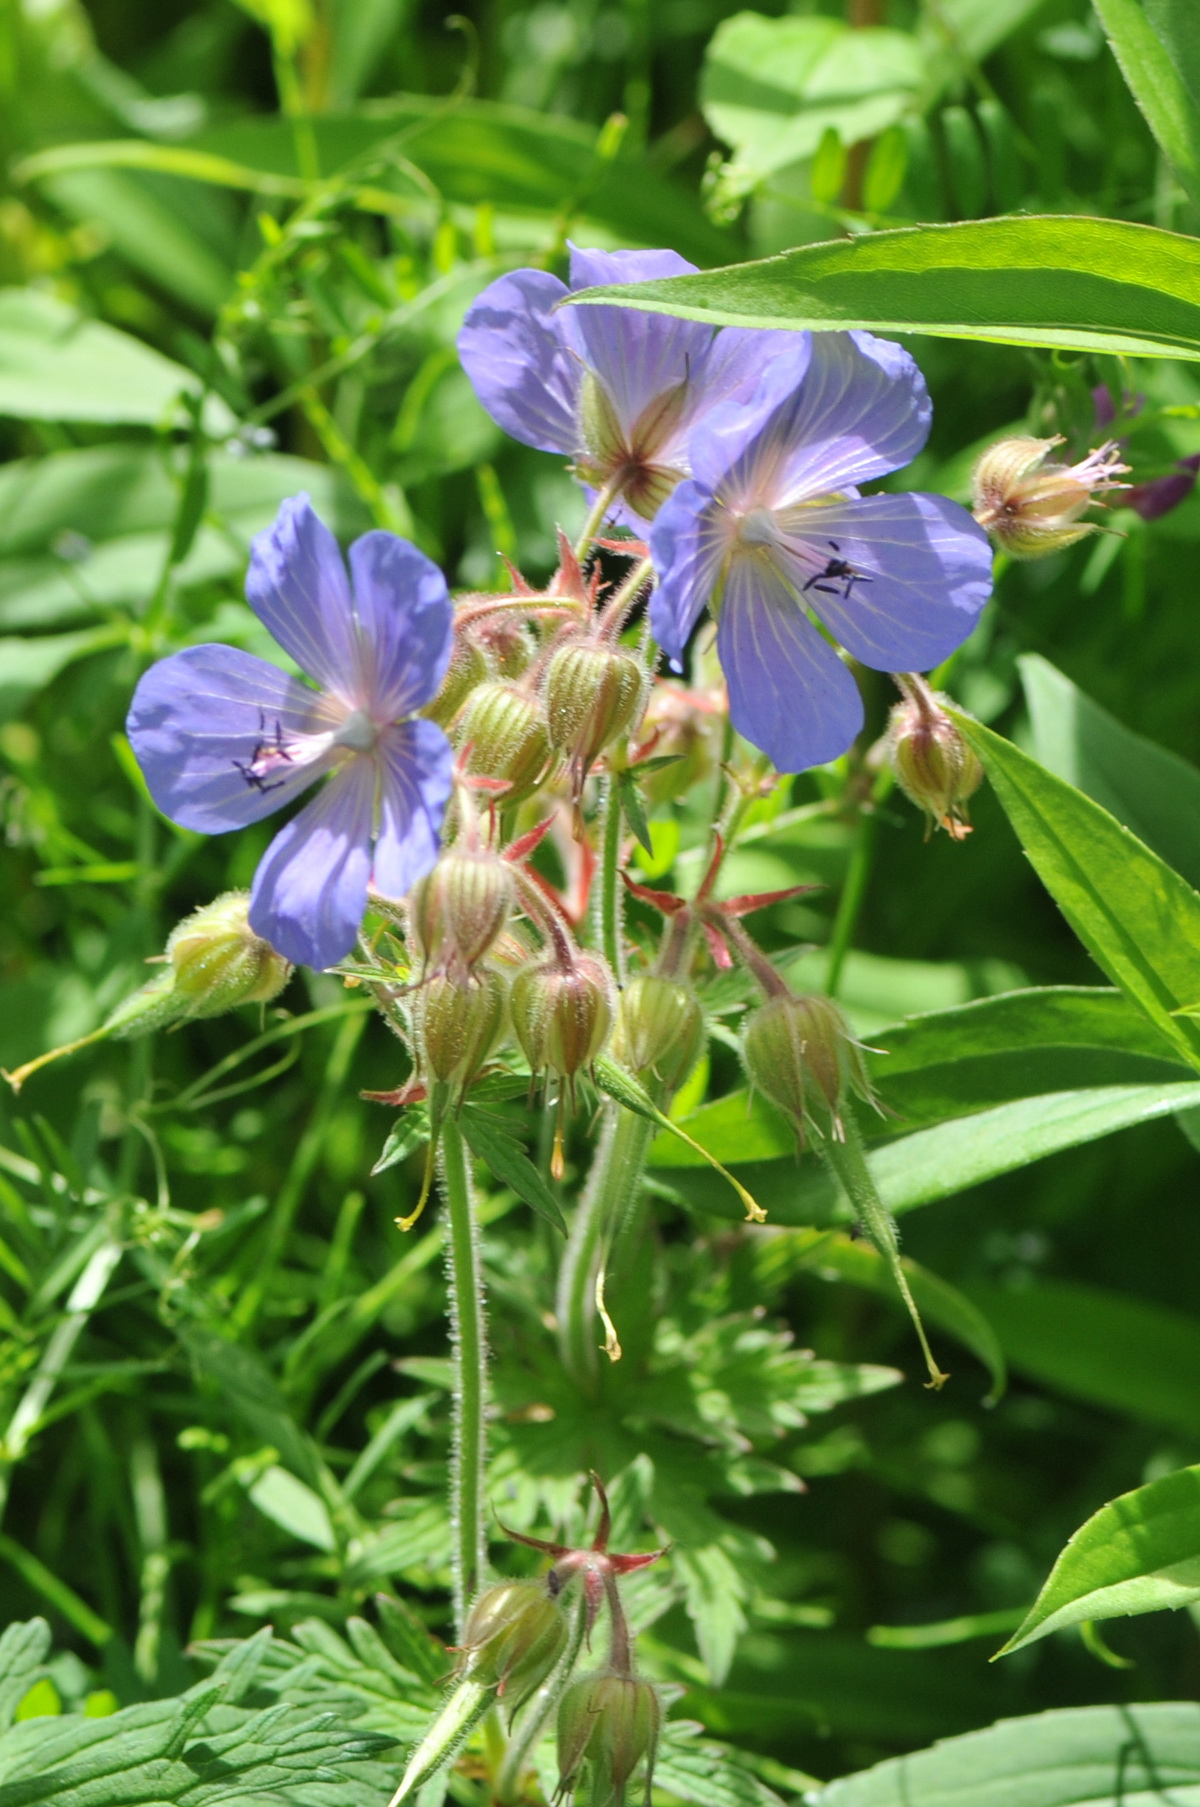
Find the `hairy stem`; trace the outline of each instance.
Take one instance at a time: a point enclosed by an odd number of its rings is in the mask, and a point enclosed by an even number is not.
[[[486,1501],[485,1497],[487,1364],[484,1294],[480,1246],[464,1142],[456,1120],[448,1115],[441,1130],[442,1187],[449,1215],[448,1267],[449,1271],[451,1336],[455,1366],[453,1463],[451,1477],[452,1561],[456,1634],[461,1640],[470,1604],[481,1583],[486,1565]]]
[[[868,1165],[859,1126],[849,1099],[842,1104],[844,1140],[827,1137],[820,1147],[823,1157],[847,1195],[863,1227],[888,1267],[913,1323],[928,1369],[930,1387],[938,1391],[949,1377],[938,1368],[931,1351],[919,1312],[901,1262],[898,1236],[894,1222],[880,1198]]]
[[[622,904],[619,869],[623,814],[619,783],[615,773],[607,780],[603,810],[603,834],[601,859],[600,912],[601,943],[605,957],[618,984],[623,984],[622,945]]]
[[[601,1343],[597,1340],[597,1288],[614,1245],[628,1219],[640,1185],[649,1144],[656,1128],[652,1121],[610,1104],[589,1178],[574,1217],[559,1276],[557,1304],[560,1353],[565,1367],[577,1385],[589,1395],[597,1391]]]
[[[581,561],[585,558],[604,521],[605,516],[620,491],[619,483],[611,482],[598,491],[574,547],[575,557]]]

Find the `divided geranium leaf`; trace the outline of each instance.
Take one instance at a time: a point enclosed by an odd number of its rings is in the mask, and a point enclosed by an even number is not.
[[[546,1181],[510,1132],[505,1121],[494,1113],[468,1103],[460,1113],[463,1132],[470,1147],[477,1157],[485,1163],[500,1182],[510,1187],[529,1206],[565,1236],[567,1227],[560,1208]]]

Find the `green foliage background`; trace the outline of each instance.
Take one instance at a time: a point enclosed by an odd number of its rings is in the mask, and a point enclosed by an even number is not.
[[[505,441],[476,405],[452,352],[464,305],[499,269],[583,244],[669,244],[705,267],[837,235],[844,225],[972,218],[1008,209],[1096,214],[1195,232],[1200,217],[1162,158],[1083,0],[893,1],[874,21],[910,38],[865,79],[870,123],[847,123],[772,74],[776,40],[717,0],[473,4],[456,24],[416,0],[328,0],[313,13],[244,0],[6,2],[0,22],[0,786],[0,1063],[10,1066],[96,1027],[187,910],[250,878],[270,828],[210,842],[171,828],[149,807],[121,731],[134,680],[164,649],[213,636],[271,653],[240,594],[247,541],[301,487],[345,538],[375,522],[413,536],[463,589],[494,581],[497,548],[540,577],[580,506],[556,463]],[[569,1395],[545,1341],[554,1234],[507,1191],[489,1195],[486,1251],[500,1348],[493,1487],[506,1519],[525,1529],[581,1520],[576,1477],[591,1463],[616,1478],[625,1536],[641,1536],[646,1513],[676,1541],[675,1561],[633,1591],[651,1672],[688,1687],[685,1709],[783,1794],[1004,1716],[1093,1703],[1197,1699],[1200,1645],[1190,1612],[1137,1618],[1110,1634],[1123,1668],[1068,1630],[989,1668],[1071,1533],[1106,1500],[1200,1460],[1200,1326],[1195,1101],[1178,1115],[1138,1105],[1043,1159],[973,1184],[951,1167],[905,1220],[905,1252],[980,1309],[1012,1374],[1005,1392],[961,1347],[944,1395],[919,1389],[905,1319],[851,1244],[787,1231],[753,1246],[730,1238],[716,1182],[663,1156],[657,1252],[609,1300],[632,1329],[600,1408]],[[246,1014],[81,1054],[0,1101],[0,1412],[5,1438],[0,1617],[49,1616],[58,1652],[41,1706],[149,1702],[194,1687],[205,1670],[188,1647],[301,1625],[306,1650],[389,1589],[435,1631],[446,1632],[444,1284],[437,1222],[395,1230],[421,1181],[419,1149],[371,1174],[393,1119],[358,1093],[397,1083],[395,1043],[337,982],[301,974],[282,1002],[306,1032]],[[1117,814],[1194,882],[1200,877],[1195,772],[1129,741],[1063,683],[1186,762],[1200,760],[1193,497],[1152,525],[1123,509],[1109,534],[1001,574],[995,604],[953,672],[962,703]],[[1035,877],[990,789],[966,845],[923,840],[916,814],[888,800],[873,826],[871,874],[840,988],[859,1030],[902,1059],[897,1020],[1034,985],[1097,986],[1102,978]],[[1138,482],[1200,449],[1198,367],[914,337],[936,404],[932,444],[902,480],[961,497],[978,442],[1020,424],[1090,443],[1094,384],[1146,398],[1128,449]],[[730,888],[826,887],[767,918],[768,946],[803,945],[795,971],[815,983],[863,836],[837,773],[801,776],[751,823]],[[1188,1080],[1168,1054],[1099,1040],[1027,1091]],[[815,1179],[785,1156],[743,1171],[782,1226],[828,1222]],[[660,809],[647,879],[684,882],[700,855],[700,820],[687,800]],[[940,1120],[927,1094],[899,1086],[889,1133]],[[739,1087],[735,1055],[713,1042],[710,1098]],[[840,18],[836,5],[761,5],[768,19]],[[809,110],[817,123],[779,148],[781,126]],[[868,700],[876,732],[889,702],[882,677]],[[667,1322],[653,1349],[635,1325]]]

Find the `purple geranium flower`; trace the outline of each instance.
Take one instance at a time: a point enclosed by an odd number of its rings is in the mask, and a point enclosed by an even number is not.
[[[245,651],[217,644],[190,647],[152,666],[136,687],[127,730],[155,803],[183,827],[211,834],[249,825],[292,801],[324,774],[330,782],[274,839],[255,873],[249,913],[251,927],[287,958],[320,969],[349,953],[365,912],[369,879],[385,896],[400,897],[434,864],[452,779],[452,752],[441,728],[412,714],[436,693],[449,660],[453,613],[443,574],[416,547],[386,531],[367,532],[349,548],[351,586],[335,539],[302,495],[284,502],[273,526],[254,540],[247,582],[248,601],[278,642],[320,686],[316,691]]]
[[[457,342],[461,362],[484,408],[508,434],[526,444],[573,458],[578,476],[594,490],[624,499],[632,521],[648,521],[688,470],[687,438],[707,410],[732,395],[750,390],[762,371],[762,361],[792,337],[787,333],[712,327],[671,317],[606,306],[561,307],[568,294],[582,288],[694,273],[695,267],[670,250],[604,252],[570,247],[570,288],[548,272],[521,269],[492,283],[470,307]]]
[[[688,445],[695,477],[677,487],[654,521],[650,545],[660,584],[651,601],[652,631],[675,663],[706,603],[718,617],[718,651],[728,683],[732,724],[782,771],[799,771],[843,754],[863,725],[858,687],[833,647],[808,618],[809,607],[856,660],[880,670],[925,670],[948,656],[969,633],[992,588],[988,538],[964,508],[937,495],[885,493],[862,497],[856,485],[900,467],[917,453],[928,435],[931,411],[922,376],[906,351],[866,333],[794,334],[786,350],[772,349],[772,362],[750,402],[724,405],[707,417]]]

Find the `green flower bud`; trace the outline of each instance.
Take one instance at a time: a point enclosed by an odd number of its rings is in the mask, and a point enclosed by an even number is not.
[[[1061,438],[1014,437],[994,443],[979,458],[973,476],[973,509],[975,517],[1005,552],[1018,559],[1033,558],[1063,549],[1099,529],[1095,523],[1081,523],[1079,516],[1110,489],[1126,487],[1116,479],[1130,468],[1121,462],[1117,442],[1108,442],[1071,467],[1047,458]]]
[[[632,978],[621,993],[613,1052],[638,1078],[651,1074],[672,1091],[690,1074],[704,1047],[704,1018],[696,996],[690,984],[651,974]]]
[[[483,849],[450,848],[410,893],[410,921],[428,964],[462,973],[472,968],[490,952],[507,923],[514,899],[514,883],[511,868],[495,854]]]
[[[460,632],[455,634],[450,660],[438,694],[419,712],[443,728],[448,728],[473,690],[487,681],[492,676],[492,665],[486,653],[472,633]]]
[[[861,1048],[852,1036],[840,1007],[827,997],[780,994],[771,997],[748,1017],[743,1032],[743,1059],[751,1082],[792,1119],[802,1144],[808,1132],[838,1140],[842,1137],[841,1112],[850,1093],[873,1103],[873,1095]]]
[[[499,973],[483,966],[463,982],[444,974],[433,975],[416,994],[414,1017],[422,1069],[438,1081],[454,1084],[461,1092],[467,1089],[500,1039],[505,1020],[505,984]]]
[[[578,640],[565,644],[552,655],[546,672],[545,692],[551,744],[569,756],[580,783],[604,748],[635,728],[643,710],[648,682],[642,664],[633,654],[590,640]]]
[[[508,683],[488,682],[474,689],[460,715],[456,731],[459,744],[470,749],[466,765],[469,772],[507,781],[510,787],[503,798],[506,805],[530,795],[545,774],[552,756],[545,711],[540,699]]]
[[[943,706],[950,700],[939,693],[929,692],[907,697],[892,708],[884,743],[887,760],[903,792],[925,813],[930,827],[941,826],[956,840],[964,839],[970,831],[966,805],[983,780],[983,766]]]
[[[465,1679],[495,1686],[497,1694],[514,1710],[526,1696],[544,1680],[560,1657],[567,1641],[568,1627],[560,1604],[550,1595],[545,1581],[519,1580],[503,1582],[486,1590],[473,1605],[464,1630],[460,1674]]]
[[[522,968],[513,983],[510,1004],[514,1033],[534,1072],[547,1070],[569,1079],[592,1063],[601,1050],[612,1026],[614,985],[607,966],[597,955],[577,953],[568,965],[555,958],[546,963]]]
[[[537,649],[537,642],[526,625],[509,615],[498,614],[481,623],[477,631],[501,678],[508,680],[517,679],[531,663]]]
[[[211,1017],[245,1003],[265,1003],[277,996],[289,979],[293,967],[250,928],[248,918],[249,893],[232,890],[191,914],[173,930],[166,944],[166,958],[172,968],[175,994],[183,1006],[181,1014],[193,1017]]]
[[[661,1723],[661,1706],[654,1686],[636,1677],[609,1672],[582,1677],[570,1685],[562,1697],[558,1713],[557,1742],[560,1774],[557,1793],[560,1798],[574,1789],[580,1770],[586,1761],[590,1770],[589,1807],[607,1807],[622,1802],[626,1785],[643,1759],[647,1762],[647,1796],[649,1800],[654,1759]]]

